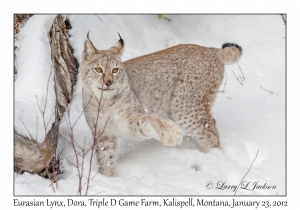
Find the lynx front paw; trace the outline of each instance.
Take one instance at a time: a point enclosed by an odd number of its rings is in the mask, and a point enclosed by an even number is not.
[[[175,145],[181,144],[182,140],[182,136],[181,131],[176,125],[175,123],[171,122],[165,121],[161,127],[161,132],[160,130],[159,135],[161,141],[164,145],[173,146],[177,146]]]

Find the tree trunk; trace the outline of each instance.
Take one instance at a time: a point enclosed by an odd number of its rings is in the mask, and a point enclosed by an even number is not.
[[[26,22],[32,15],[26,14],[14,14],[14,39],[16,40],[19,38],[17,37],[20,30],[24,25]],[[14,46],[14,61],[16,56],[15,54],[16,46]],[[14,67],[14,74],[18,74],[17,73],[15,66]]]
[[[66,35],[68,31],[61,15],[57,15],[53,22],[52,26],[48,32],[48,36],[51,48],[51,56],[54,75],[54,81],[55,85],[54,87],[56,95],[55,121],[46,136],[44,142],[39,143],[35,140],[30,139],[14,131],[14,166],[15,172],[21,174],[25,171],[31,173],[39,173],[49,166],[51,160],[55,156],[59,134],[59,126],[60,120],[63,114],[71,100],[72,99],[73,87],[75,85],[78,71],[78,65],[77,61],[73,55],[73,51],[70,44],[67,35]],[[69,27],[70,25],[68,19],[66,22]]]
[[[57,99],[58,104],[58,109],[59,117],[61,118],[72,98],[73,88],[76,82],[78,70],[78,65],[77,61],[73,55],[72,47],[70,46],[68,37],[66,36],[67,32],[66,26],[63,20],[61,15],[58,15],[56,19],[53,21],[53,25],[48,33],[48,37],[50,41],[51,49],[51,55],[52,63],[54,71],[55,91]],[[69,23],[68,20],[65,22]]]

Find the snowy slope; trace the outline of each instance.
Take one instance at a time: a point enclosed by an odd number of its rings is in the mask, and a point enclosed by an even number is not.
[[[233,195],[233,189],[216,189],[217,186],[237,186],[246,173],[259,150],[258,156],[251,170],[245,179],[249,184],[250,189],[256,181],[260,185],[276,186],[276,189],[257,189],[251,190],[239,189],[236,195],[285,195],[285,180],[285,25],[279,15],[165,15],[166,19],[158,19],[156,15],[67,15],[72,25],[70,32],[70,42],[74,50],[74,54],[80,64],[84,38],[89,30],[90,37],[97,49],[106,49],[112,46],[118,39],[118,31],[125,42],[125,50],[121,60],[125,60],[183,43],[191,43],[211,47],[219,47],[226,42],[238,43],[243,49],[243,55],[239,63],[245,77],[242,86],[236,79],[233,72],[239,77],[244,77],[237,64],[226,66],[227,77],[225,91],[218,94],[212,111],[217,123],[221,138],[221,149],[213,149],[207,154],[199,152],[191,139],[186,138],[182,145],[175,147],[168,147],[155,140],[137,142],[129,139],[120,141],[118,146],[119,156],[117,166],[117,177],[110,178],[97,174],[93,180],[88,194],[113,195]],[[15,194],[20,195],[75,195],[77,191],[78,180],[75,168],[66,160],[74,160],[74,156],[66,141],[61,138],[58,150],[63,152],[63,173],[60,178],[59,187],[54,193],[49,185],[49,181],[26,173],[15,178]],[[28,37],[34,35],[29,33],[20,38],[19,47],[25,49],[18,52],[17,69],[23,66],[21,57],[38,54],[30,48],[38,44],[41,48],[41,54],[45,62],[52,63],[44,55],[49,53],[48,49],[43,49],[44,43],[32,43],[23,41]],[[79,79],[74,89],[74,96],[70,109],[70,119],[72,125],[82,112],[81,83]],[[82,114],[76,124],[74,132],[75,140],[82,145],[87,141],[91,141],[91,134]],[[35,16],[31,21],[42,31],[47,32],[50,27],[49,22],[54,16]],[[23,75],[18,73],[15,85],[16,97],[30,97],[18,91],[19,81],[25,79]],[[61,124],[60,129],[61,134],[67,136],[66,117]],[[31,122],[29,115],[24,116],[34,131],[36,124]],[[207,189],[207,182],[212,182],[215,186],[211,189]],[[94,160],[93,173],[98,171]],[[43,19],[48,24],[39,24]],[[31,70],[39,70],[32,65]],[[220,89],[224,89],[225,79]],[[16,110],[20,109],[16,102]],[[266,89],[275,93],[270,93]]]

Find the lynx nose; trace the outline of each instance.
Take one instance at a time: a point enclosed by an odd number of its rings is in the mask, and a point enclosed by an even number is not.
[[[108,87],[110,87],[112,83],[111,79],[110,81],[109,79],[106,83],[105,81],[105,85]]]

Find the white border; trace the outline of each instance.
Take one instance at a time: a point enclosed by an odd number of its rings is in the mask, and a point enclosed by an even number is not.
[[[288,151],[287,184],[287,197],[248,197],[236,198],[244,200],[266,200],[270,201],[277,200],[288,200],[288,208],[293,209],[298,205],[299,188],[297,172],[299,172],[299,141],[296,134],[299,127],[297,119],[299,115],[299,70],[298,60],[300,58],[298,53],[300,32],[299,25],[300,18],[298,8],[296,1],[261,1],[256,0],[248,1],[235,0],[229,1],[193,1],[189,0],[181,1],[165,1],[161,0],[141,1],[88,1],[86,0],[81,2],[56,0],[44,1],[27,1],[15,0],[7,2],[1,6],[1,27],[1,37],[0,41],[1,51],[1,89],[0,87],[2,101],[0,110],[1,124],[2,149],[1,154],[1,178],[2,183],[1,196],[1,206],[5,209],[13,206],[13,168],[12,164],[13,140],[13,38],[13,14],[18,13],[128,13],[234,13],[287,13],[287,101],[287,145]],[[232,200],[232,198],[226,197],[213,198],[205,197],[205,199]],[[159,200],[164,199],[156,197],[155,199]],[[65,196],[62,200],[67,200]]]

